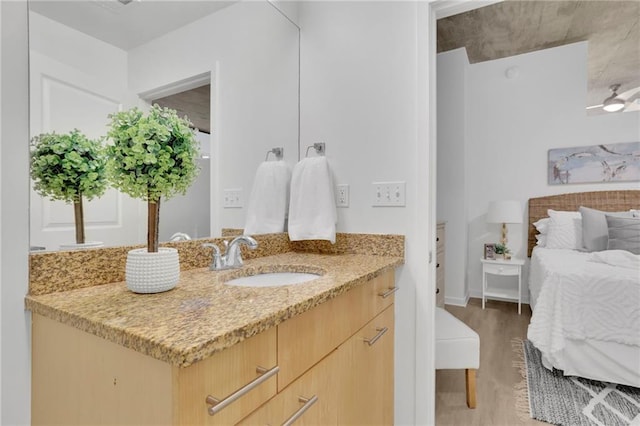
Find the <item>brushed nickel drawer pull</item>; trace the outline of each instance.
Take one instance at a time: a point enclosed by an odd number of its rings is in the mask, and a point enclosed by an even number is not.
[[[388,330],[387,326],[382,328],[376,328],[376,332],[377,330],[378,332],[373,338],[369,339],[364,339],[364,343],[365,342],[370,346],[371,346],[376,343],[376,341],[382,337]]]
[[[209,416],[212,416],[219,412],[235,401],[279,372],[279,366],[276,366],[268,370],[262,367],[257,367],[256,372],[261,375],[255,379],[225,398],[221,400],[213,396],[209,395],[206,398],[206,403],[211,406],[208,409]]]
[[[290,426],[308,410],[311,406],[317,402],[318,397],[315,395],[310,398],[305,398],[301,396],[298,397],[298,402],[305,404],[281,425],[283,426]]]
[[[399,290],[399,287],[395,286],[394,287],[390,287],[387,291],[383,293],[379,293],[378,296],[382,297],[383,299],[386,298],[392,294]]]

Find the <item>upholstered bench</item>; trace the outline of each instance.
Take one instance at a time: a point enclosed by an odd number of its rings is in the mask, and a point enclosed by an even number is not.
[[[476,408],[476,371],[479,367],[479,337],[477,333],[461,321],[445,310],[437,307],[435,315],[436,353],[435,359],[436,369],[466,369],[466,397],[468,408]]]

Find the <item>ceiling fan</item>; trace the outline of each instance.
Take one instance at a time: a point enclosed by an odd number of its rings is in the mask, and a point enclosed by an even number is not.
[[[608,112],[623,112],[640,111],[640,86],[628,90],[619,94],[617,92],[621,85],[619,84],[614,84],[609,87],[610,91],[613,93],[600,104],[586,107],[587,110],[591,109],[600,108]]]

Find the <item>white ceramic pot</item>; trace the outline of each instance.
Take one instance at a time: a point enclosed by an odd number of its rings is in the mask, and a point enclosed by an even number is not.
[[[62,250],[82,250],[86,249],[103,247],[104,243],[100,241],[88,241],[84,243],[77,243],[61,244],[59,248]]]
[[[149,253],[145,247],[141,249],[135,249],[128,252],[125,275],[128,289],[136,293],[157,293],[167,291],[175,287],[179,280],[180,270],[178,252],[175,248],[159,248],[158,253]]]

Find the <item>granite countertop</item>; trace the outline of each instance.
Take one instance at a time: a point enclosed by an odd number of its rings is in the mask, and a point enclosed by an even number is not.
[[[179,367],[185,367],[280,323],[375,277],[387,270],[403,264],[403,258],[399,257],[353,254],[320,254],[290,252],[245,261],[245,266],[241,269],[222,271],[210,271],[206,267],[181,272],[180,281],[174,289],[163,293],[143,295],[130,292],[124,282],[113,283],[55,293],[26,297],[26,307],[33,312],[69,325]],[[237,287],[223,284],[228,279],[263,272],[281,272],[285,271],[324,273],[321,277],[305,284],[262,288]]]

